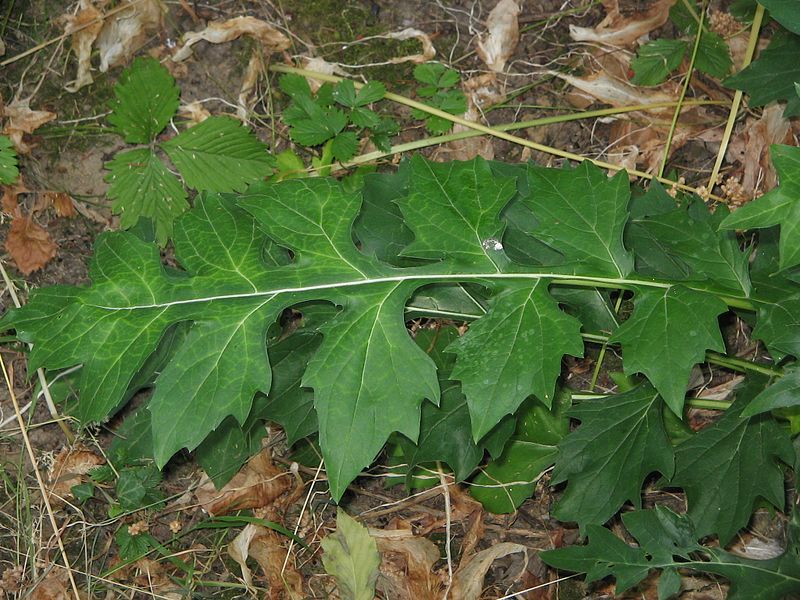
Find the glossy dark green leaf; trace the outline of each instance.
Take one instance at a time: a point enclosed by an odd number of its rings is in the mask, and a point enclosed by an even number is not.
[[[692,367],[704,360],[706,349],[725,351],[717,317],[728,310],[722,300],[711,300],[701,293],[676,285],[660,290],[647,289],[635,294],[633,314],[612,334],[611,340],[620,343],[623,349],[624,369],[626,374],[642,373],[646,375],[676,415],[682,415],[685,394]]]
[[[674,471],[673,450],[665,431],[662,413],[663,401],[650,385],[642,385],[631,391],[602,399],[584,401],[572,408],[568,415],[580,421],[582,425],[565,437],[558,447],[559,452],[552,478],[554,484],[568,482],[565,491],[554,510],[554,516],[563,521],[577,521],[584,531],[589,524],[603,524],[627,501],[637,507],[641,506],[642,485],[646,477],[657,471],[669,477]]]
[[[755,61],[743,70],[724,81],[725,86],[747,92],[751,106],[760,107],[777,100],[787,102],[784,117],[800,116],[800,99],[794,90],[794,82],[800,81],[800,64],[796,59],[800,50],[800,36],[792,34],[774,36],[768,48],[759,54]]]
[[[737,401],[720,419],[678,446],[675,453],[675,472],[673,477],[666,476],[670,486],[680,487],[686,492],[689,516],[695,524],[698,537],[717,534],[722,545],[727,545],[737,532],[748,523],[758,498],[762,498],[781,510],[784,506],[784,475],[779,460],[788,465],[793,464],[794,454],[787,430],[766,414],[742,419],[741,413],[757,387],[753,386],[737,394]]]

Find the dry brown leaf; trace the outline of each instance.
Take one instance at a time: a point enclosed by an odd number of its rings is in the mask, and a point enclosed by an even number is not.
[[[583,78],[557,72],[551,70],[550,74],[560,78],[579,90],[593,98],[616,107],[630,106],[644,104],[670,102],[675,102],[677,98],[660,91],[636,87],[611,76],[604,72],[598,72]],[[652,109],[654,113],[665,112],[671,114],[674,109],[668,108]]]
[[[124,0],[119,6],[130,5],[129,9],[124,9],[107,18],[97,38],[97,47],[100,57],[100,71],[105,72],[111,67],[127,64],[134,55],[144,44],[150,35],[160,30],[163,25],[163,11],[159,0]]]
[[[200,101],[195,101],[190,103],[181,105],[178,111],[178,115],[183,118],[189,119],[194,124],[202,122],[212,115],[203,105]]]
[[[450,593],[451,600],[479,600],[483,586],[485,576],[494,561],[508,555],[521,552],[525,555],[526,561],[528,549],[524,545],[508,542],[502,542],[476,554],[455,572]]]
[[[479,39],[477,46],[477,53],[491,71],[500,72],[504,70],[506,62],[514,51],[519,40],[518,15],[521,9],[514,0],[499,0],[487,17],[487,34]]]
[[[26,99],[16,99],[3,107],[3,114],[8,120],[3,131],[12,141],[16,150],[20,154],[28,154],[32,148],[23,141],[23,135],[31,133],[44,124],[56,118],[56,113],[45,111],[38,111],[30,109],[30,98]]]
[[[63,448],[57,455],[48,475],[48,482],[50,486],[49,494],[52,503],[60,505],[65,501],[74,497],[70,488],[81,483],[85,475],[98,466],[106,462],[103,458],[90,450],[78,447],[73,449]]]
[[[437,600],[441,597],[442,579],[434,573],[432,567],[440,559],[440,552],[436,545],[426,538],[414,535],[410,528],[399,529],[369,530],[370,535],[375,539],[381,558],[380,572],[377,587],[383,592],[384,597],[396,600]]]
[[[0,203],[2,206],[2,211],[9,215],[18,215],[17,211],[19,204],[17,197],[21,194],[28,193],[31,191],[25,185],[21,175],[14,184],[10,185],[0,186],[3,191],[2,199],[0,199]]]
[[[260,42],[265,53],[267,54],[288,49],[290,45],[289,39],[272,25],[262,20],[248,16],[243,16],[224,21],[211,22],[204,30],[197,32],[191,32],[185,35],[183,41],[183,46],[176,51],[172,58],[176,63],[188,59],[192,54],[192,46],[202,40],[217,44],[234,40],[244,35],[248,35]]]
[[[292,489],[292,479],[290,473],[282,470],[273,465],[269,452],[267,448],[253,458],[220,490],[216,490],[212,481],[205,476],[203,481],[194,494],[202,507],[212,516],[226,514],[237,510],[261,508],[269,506]]]
[[[261,53],[254,47],[241,85],[237,103],[238,107],[236,113],[237,117],[244,123],[248,123],[248,114],[253,110],[256,100],[256,88],[259,75],[263,72],[264,68],[261,58]]]
[[[296,567],[294,554],[285,543],[287,538],[268,528],[250,522],[228,546],[228,553],[240,566],[244,582],[248,589],[253,588],[252,573],[246,563],[248,557],[252,557],[260,566],[267,580],[270,590],[268,596],[269,600],[282,598],[301,599],[306,597],[304,590],[304,580]],[[288,560],[286,552],[290,552]]]
[[[67,573],[59,567],[54,567],[43,579],[34,585],[26,596],[32,600],[75,600],[75,597],[71,589]],[[86,598],[86,594],[80,593],[81,599]]]
[[[179,586],[171,580],[162,564],[150,559],[144,558],[138,560],[127,567],[136,571],[136,575],[134,579],[134,585],[141,590],[147,590],[147,597],[157,598],[165,600],[180,600],[185,597],[181,592]]]
[[[430,37],[420,30],[413,28],[407,28],[400,31],[387,33],[379,37],[404,41],[410,39],[418,39],[422,45],[422,53],[393,58],[386,62],[392,64],[397,64],[405,62],[423,63],[429,61],[437,54]]]
[[[49,191],[44,193],[48,198],[56,213],[60,217],[71,218],[77,214],[74,203],[74,201],[70,195],[64,192],[59,192]]]
[[[91,74],[91,59],[92,47],[104,25],[102,17],[102,12],[95,8],[91,0],[81,0],[79,12],[74,15],[64,15],[65,27],[65,34],[72,34],[71,44],[78,61],[78,66],[75,80],[63,86],[69,92],[74,92],[93,82],[93,78]]]
[[[752,198],[757,191],[765,192],[777,186],[777,176],[770,158],[770,148],[771,144],[791,143],[792,135],[790,123],[783,116],[783,107],[774,103],[764,109],[760,118],[748,118],[744,126],[731,140],[726,155],[728,162],[739,162],[742,170],[740,183],[745,195]]]
[[[621,14],[617,1],[604,2],[608,14],[601,23],[594,28],[578,27],[570,24],[570,36],[576,41],[599,43],[617,47],[629,46],[644,35],[665,24],[669,16],[669,10],[676,0],[658,0],[644,13],[638,14],[631,17],[626,17]]]
[[[5,248],[9,253],[20,271],[25,275],[29,274],[44,267],[57,254],[57,246],[46,230],[32,220],[30,216],[23,216],[19,213],[13,220],[5,244]]]

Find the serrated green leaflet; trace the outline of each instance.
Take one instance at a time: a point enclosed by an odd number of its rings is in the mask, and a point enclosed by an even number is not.
[[[150,58],[137,58],[131,66],[123,72],[118,83],[114,89],[116,99],[111,105],[112,112],[107,118],[128,143],[149,144],[165,127],[178,109],[180,92],[169,72],[159,64],[157,60]]]
[[[554,511],[556,517],[565,521],[577,521],[583,529],[589,524],[603,524],[626,502],[630,501],[637,507],[641,506],[641,489],[644,479],[655,471],[670,477],[674,469],[673,450],[665,431],[663,417],[663,400],[650,385],[642,385],[632,391],[603,399],[583,402],[569,411],[568,415],[581,421],[582,425],[559,444],[559,452],[553,474],[553,483],[569,482]]]
[[[707,349],[725,351],[717,318],[728,309],[722,300],[700,301],[701,293],[677,285],[667,290],[657,290],[645,289],[635,295],[633,313],[616,331],[610,339],[622,344],[625,374],[644,373],[676,415],[682,415],[684,396],[692,367],[703,360]]]
[[[108,194],[113,201],[112,208],[114,212],[121,215],[120,226],[124,229],[132,228],[142,217],[151,219],[155,226],[157,242],[163,246],[171,236],[174,220],[188,208],[187,195],[179,180],[171,173],[150,149],[141,148],[119,153],[104,166],[110,171],[105,180],[110,183]]]
[[[248,129],[239,122],[229,117],[209,117],[209,118],[164,143],[162,147],[179,170],[187,186],[200,190],[206,190],[220,192],[243,191],[248,184],[263,178],[270,173],[269,159],[265,148]]]
[[[562,311],[548,292],[546,282],[539,281],[531,285],[508,288],[494,297],[489,312],[472,326],[465,336],[455,341],[448,350],[458,355],[452,377],[461,381],[470,403],[474,439],[479,440],[506,414],[512,414],[527,396],[536,395],[549,407],[552,403],[555,381],[561,370],[561,358],[565,353],[580,357],[584,351],[579,322]]]
[[[11,140],[6,136],[0,135],[0,184],[9,184],[14,183],[19,175],[17,164],[18,164],[16,153],[13,148]]]
[[[3,325],[15,327],[20,338],[34,343],[29,364],[53,369],[82,364],[78,417],[85,422],[104,420],[127,399],[130,386],[171,326],[181,322],[188,331],[160,372],[150,404],[156,456],[162,466],[178,448],[196,449],[213,430],[242,427],[243,436],[215,441],[226,448],[251,448],[250,432],[258,420],[279,420],[297,437],[318,429],[332,494],[338,499],[355,476],[369,465],[393,431],[418,441],[423,403],[438,404],[443,389],[433,360],[409,337],[404,319],[410,314],[474,320],[469,332],[451,346],[458,366],[450,378],[459,380],[468,405],[472,438],[500,452],[490,432],[531,393],[548,402],[564,354],[581,355],[580,326],[614,330],[616,322],[606,289],[633,289],[635,309],[620,336],[636,370],[647,373],[678,407],[678,387],[663,383],[670,372],[679,380],[710,344],[722,300],[746,308],[758,301],[715,281],[707,258],[690,248],[676,254],[688,270],[710,275],[679,283],[633,272],[634,254],[623,242],[630,195],[625,177],[610,178],[592,165],[554,171],[526,165],[503,167],[480,160],[439,165],[415,157],[396,175],[373,175],[362,192],[326,178],[296,179],[275,184],[255,183],[242,196],[206,194],[175,225],[176,269],[162,265],[157,248],[125,233],[100,236],[91,273],[90,288],[51,288],[35,291],[29,306],[6,317]],[[565,448],[595,447],[611,459],[595,479],[579,465],[559,467],[562,480],[570,480],[563,511],[581,522],[602,522],[627,499],[636,502],[643,478],[655,470],[669,476],[672,456],[661,423],[662,400],[648,388],[575,410],[583,424]],[[270,360],[281,353],[268,347],[267,333],[287,307],[327,306],[327,317],[303,329],[316,340],[300,363],[309,362],[304,374],[293,373],[292,394],[272,396]],[[592,480],[602,502],[579,502],[575,491]],[[704,229],[717,249],[731,235]],[[642,460],[627,462],[617,448],[621,441]],[[640,323],[654,323],[634,341],[626,338]],[[664,352],[636,345],[658,338]],[[608,431],[598,428],[606,415],[614,415]],[[464,470],[469,462],[445,455]],[[522,221],[508,220],[508,214],[523,215]]]
[[[623,244],[623,231],[628,218],[628,204],[630,193],[626,173],[620,173],[609,180],[605,173],[585,162],[573,169],[547,169],[539,167],[529,167],[528,172],[529,187],[536,190],[522,201],[539,220],[539,225],[531,234],[564,256],[568,264],[578,271],[588,268],[617,277],[624,277],[633,270],[633,257]]]
[[[631,62],[631,69],[635,72],[630,82],[636,85],[651,86],[657,85],[663,82],[671,72],[679,66],[687,50],[687,42],[680,40],[672,40],[660,39],[648,43],[640,47],[636,56]]]
[[[741,412],[741,417],[746,418],[775,409],[796,406],[800,403],[800,369],[795,367],[786,371],[779,381],[768,387],[753,398]]]
[[[595,581],[613,575],[616,579],[616,593],[622,593],[643,580],[652,569],[660,569],[659,600],[666,600],[680,591],[680,579],[675,577],[675,571],[687,569],[721,575],[730,581],[729,600],[777,600],[800,590],[800,561],[796,525],[791,525],[790,545],[781,556],[767,560],[750,559],[715,548],[703,547],[696,542],[701,536],[690,518],[660,507],[653,510],[629,512],[622,517],[625,526],[638,543],[638,547],[633,547],[603,527],[592,525],[587,528],[589,544],[541,552],[540,557],[548,565],[569,571],[586,573],[588,581]]]

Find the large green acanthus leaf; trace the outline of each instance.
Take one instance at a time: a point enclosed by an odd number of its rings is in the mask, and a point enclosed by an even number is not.
[[[415,441],[418,437],[421,402],[426,398],[438,404],[440,391],[434,363],[411,339],[405,327],[403,309],[414,288],[409,284],[390,282],[364,291],[356,298],[341,298],[346,310],[322,328],[323,342],[309,365],[303,380],[303,385],[313,387],[315,394],[315,407],[319,418],[320,441],[326,461],[332,496],[339,498],[344,491],[343,482],[349,482],[374,459],[391,432],[398,431]],[[392,408],[386,406],[391,400]]]
[[[717,548],[703,547],[695,541],[702,536],[695,528],[691,519],[685,515],[678,515],[666,508],[658,507],[653,510],[627,512],[622,517],[623,522],[639,546],[631,546],[605,528],[595,525],[587,526],[588,544],[584,546],[573,546],[540,553],[542,560],[550,566],[568,571],[586,573],[587,583],[610,576],[616,577],[616,592],[621,593],[643,580],[653,568],[661,570],[659,585],[659,599],[666,600],[680,591],[680,578],[676,576],[677,570],[691,569],[696,571],[720,575],[730,580],[729,600],[778,600],[800,590],[800,547],[793,532],[788,549],[779,557],[767,560],[756,560],[729,553]]]
[[[794,455],[788,431],[768,415],[762,414],[742,419],[741,412],[760,387],[752,383],[737,394],[737,399],[719,420],[679,445],[675,452],[675,472],[673,477],[665,476],[669,486],[684,488],[687,498],[688,514],[696,525],[698,537],[717,534],[723,547],[748,523],[758,498],[762,498],[781,510],[784,505],[784,475],[779,460],[789,465],[793,463]]]
[[[488,314],[472,324],[468,332],[452,344],[448,351],[456,353],[457,359],[452,378],[461,381],[469,402],[474,440],[480,440],[504,415],[513,413],[526,397],[534,394],[549,407],[552,402],[556,378],[560,375],[562,355],[583,356],[583,343],[580,333],[580,322],[563,312],[547,291],[548,283],[541,281],[531,284],[507,287],[493,299]]]
[[[155,227],[156,239],[163,246],[172,234],[174,220],[188,209],[187,195],[179,180],[171,173],[151,150],[146,148],[141,148],[119,153],[104,166],[111,171],[106,177],[106,181],[110,183],[108,194],[113,201],[112,210],[121,215],[120,228],[127,229],[134,227],[142,217],[151,219]]]
[[[800,100],[793,83],[800,80],[800,63],[796,59],[800,51],[800,36],[791,34],[783,35],[776,34],[767,49],[760,53],[756,60],[743,70],[724,81],[725,86],[746,92],[749,96],[749,104],[755,107],[764,106],[771,102],[778,100],[787,102],[784,114],[786,118],[800,115]]]
[[[404,320],[409,313],[476,320],[472,332],[492,329],[502,336],[500,300],[525,298],[524,328],[512,330],[514,340],[486,339],[487,349],[496,354],[502,342],[521,350],[534,350],[533,366],[524,364],[511,403],[493,413],[497,421],[531,391],[546,397],[564,352],[579,353],[576,322],[560,311],[545,291],[547,285],[587,286],[620,287],[666,289],[672,284],[619,274],[630,256],[620,242],[600,247],[601,235],[618,231],[617,220],[626,218],[628,193],[623,179],[609,179],[595,168],[541,173],[520,184],[513,174],[497,176],[482,159],[442,166],[416,159],[409,167],[408,191],[396,196],[417,249],[426,248],[424,258],[392,265],[375,258],[384,251],[359,251],[356,223],[362,204],[361,194],[331,179],[311,178],[255,185],[239,197],[200,194],[193,209],[174,226],[176,266],[164,266],[157,247],[124,232],[100,237],[87,288],[50,288],[33,293],[30,305],[5,317],[3,327],[15,327],[21,339],[32,342],[31,366],[57,369],[82,364],[78,416],[84,421],[106,420],[127,398],[136,375],[173,325],[181,323],[189,332],[160,373],[150,407],[160,465],[177,447],[195,448],[211,431],[233,421],[250,428],[254,399],[271,389],[267,330],[288,307],[303,311],[308,305],[338,307],[336,316],[308,330],[323,336],[300,383],[312,388],[329,480],[337,501],[354,476],[371,462],[391,432],[398,431],[413,440],[418,436],[422,403],[439,401],[440,385],[433,362],[411,339]],[[502,236],[504,202],[529,203],[536,219],[534,233],[550,232],[551,255],[558,251],[558,265],[547,265],[546,252],[537,252],[539,267],[512,263],[493,236]],[[564,185],[574,208],[561,210],[544,202],[555,183]],[[495,363],[475,360],[475,371],[462,377],[480,382],[497,376]],[[700,315],[715,295],[696,289],[691,299]],[[531,339],[542,315],[557,325],[540,329],[548,338],[547,345]],[[489,406],[486,400],[465,389],[469,407]],[[579,207],[587,210],[592,226],[577,230]],[[496,297],[493,314],[485,316],[487,288]],[[311,427],[306,395],[301,425]],[[430,214],[439,214],[451,224],[434,225]],[[626,421],[627,414],[616,419],[638,431],[643,427]],[[589,186],[570,183],[582,173]],[[487,418],[480,429],[489,431],[494,425]],[[653,434],[656,420],[644,419]],[[437,240],[442,242],[442,253],[435,256]],[[588,421],[580,429],[593,431]]]
[[[409,177],[410,193],[397,201],[407,222],[415,235],[415,239],[402,253],[406,256],[430,259],[447,257],[466,264],[482,266],[491,270],[500,270],[504,259],[501,242],[504,225],[499,221],[499,214],[515,192],[514,180],[493,176],[489,166],[484,160],[476,160],[465,163],[438,163],[426,161],[419,156],[412,157]],[[469,203],[463,200],[469,196]]]
[[[748,269],[748,255],[740,250],[734,233],[728,231],[718,232],[717,228],[727,211],[721,208],[714,215],[710,215],[705,206],[695,203],[688,207],[672,207],[667,213],[657,209],[633,216],[626,231],[626,239],[636,254],[636,272],[664,279],[691,281],[709,281],[718,286],[730,289],[739,294],[749,295],[751,287]],[[636,202],[645,201],[644,196]]]
[[[220,192],[243,191],[250,183],[262,179],[271,173],[270,158],[264,145],[243,125],[233,118],[220,116],[209,118],[163,143],[162,146],[182,175],[187,186],[195,189]]]
[[[622,343],[625,374],[644,373],[653,384],[676,415],[681,416],[685,394],[692,366],[704,360],[706,349],[725,351],[717,318],[721,314],[727,311],[727,306],[716,298],[705,301],[699,300],[705,295],[677,284],[661,290],[646,288],[636,294],[633,313],[612,335],[612,341]]]
[[[590,268],[615,277],[623,277],[633,270],[633,255],[623,246],[623,232],[628,218],[629,186],[626,173],[621,172],[609,180],[605,172],[586,161],[575,168],[551,169],[529,165],[528,173],[529,185],[532,191],[523,201],[533,212],[540,224],[531,234],[563,254],[567,262],[579,270]]]
[[[180,91],[169,71],[155,59],[141,57],[136,59],[130,67],[123,72],[114,88],[116,98],[111,104],[111,113],[108,117],[109,121],[128,143],[141,144],[150,144],[168,123],[178,109]]]
[[[780,178],[780,186],[768,192],[763,196],[746,204],[725,218],[720,227],[726,229],[764,228],[780,224],[780,269],[786,269],[800,264],[800,148],[790,146],[772,145],[771,150],[772,159]]]
[[[653,472],[659,472],[670,478],[675,467],[672,447],[665,431],[663,415],[664,403],[657,391],[648,385],[642,385],[630,391],[600,400],[583,401],[568,412],[569,416],[581,421],[582,425],[561,441],[552,480],[553,484],[569,482],[553,514],[562,521],[577,521],[583,529],[589,524],[602,524],[615,514],[625,502],[629,501],[637,507],[641,507],[641,489],[644,479]]]

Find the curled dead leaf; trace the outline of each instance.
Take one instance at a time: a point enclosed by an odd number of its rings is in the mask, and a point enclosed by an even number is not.
[[[212,115],[204,106],[200,101],[195,101],[187,104],[183,104],[179,107],[178,114],[180,117],[188,119],[194,124],[200,123]]]
[[[12,216],[17,214],[19,203],[17,197],[21,194],[28,193],[31,191],[25,185],[21,175],[16,182],[12,185],[1,186],[3,193],[0,203],[2,206],[2,211],[7,214]]]
[[[433,570],[433,566],[440,558],[439,549],[434,543],[423,537],[414,535],[410,528],[405,529],[370,529],[369,533],[375,539],[381,558],[380,573],[376,587],[383,592],[384,597],[399,600],[438,600],[441,596],[443,581]]]
[[[92,47],[104,25],[102,12],[95,8],[91,0],[81,0],[78,13],[74,15],[64,15],[65,27],[65,34],[71,34],[71,44],[78,61],[78,67],[75,79],[64,86],[68,92],[74,92],[93,82],[93,78],[91,74],[91,59]]]
[[[263,508],[271,505],[292,489],[293,480],[291,474],[276,467],[272,462],[268,450],[264,450],[249,461],[221,490],[216,490],[212,481],[206,476],[194,494],[202,508],[212,516],[226,514],[237,510]]]
[[[97,38],[97,48],[100,58],[100,71],[105,72],[111,67],[127,64],[134,55],[142,46],[151,34],[161,29],[163,25],[163,11],[159,0],[123,0],[119,8],[128,5],[128,8],[120,10],[107,18]]]
[[[253,110],[256,100],[256,88],[259,76],[263,72],[264,68],[261,58],[261,54],[257,49],[253,49],[244,76],[237,101],[237,108],[236,115],[241,121],[246,123],[248,120],[248,114]]]
[[[246,563],[248,557],[253,558],[258,564],[267,580],[270,589],[268,599],[286,597],[293,600],[305,598],[303,577],[296,568],[294,552],[288,546],[286,537],[272,530],[257,524],[249,523],[227,547],[230,557],[240,565],[243,580],[248,589],[252,589],[253,585],[252,572]]]
[[[176,63],[188,59],[192,54],[192,46],[203,40],[216,44],[227,42],[237,39],[243,35],[247,35],[257,40],[262,46],[265,53],[269,54],[288,49],[290,45],[289,39],[272,25],[262,20],[248,16],[243,16],[223,21],[211,22],[204,30],[197,32],[191,32],[185,35],[183,41],[183,46],[176,51],[172,58]]]
[[[407,28],[400,31],[388,33],[378,37],[403,41],[410,39],[418,39],[422,45],[422,52],[418,54],[408,55],[401,57],[395,57],[386,62],[393,64],[397,64],[405,62],[424,63],[431,59],[437,54],[430,37],[426,33],[414,28]]]
[[[56,118],[56,113],[45,111],[31,110],[30,105],[30,98],[25,99],[16,99],[3,107],[3,114],[8,120],[3,132],[11,139],[17,152],[22,155],[30,152],[31,147],[24,142],[23,135],[29,134],[46,123]]]
[[[71,488],[81,483],[85,475],[98,466],[106,462],[103,458],[90,450],[79,448],[64,448],[58,453],[48,475],[48,481],[50,485],[49,494],[51,503],[60,505],[73,497]]]
[[[33,272],[42,268],[57,255],[57,246],[45,229],[32,220],[31,215],[23,216],[19,214],[13,220],[5,244],[5,248],[10,254],[18,268],[25,276]]]
[[[488,16],[486,23],[488,33],[479,39],[476,50],[478,55],[492,72],[502,72],[505,67],[506,62],[510,57],[515,49],[519,40],[518,14],[521,10],[515,0],[499,0]]]
[[[508,542],[502,542],[478,553],[472,557],[455,572],[451,589],[451,597],[455,600],[479,600],[483,586],[485,576],[494,561],[514,553],[523,553],[527,563],[527,554],[528,550],[524,545]]]
[[[32,600],[75,600],[75,596],[71,588],[68,575],[59,565],[51,568],[43,578],[32,586],[25,595]],[[83,600],[88,597],[82,590],[78,590],[79,594],[79,600]]]
[[[506,95],[498,83],[496,74],[492,72],[475,77],[463,82],[462,87],[467,100],[468,106],[467,112],[462,117],[468,121],[479,122],[483,116],[483,111],[494,105],[505,101]],[[433,157],[438,160],[441,155],[446,160],[470,160],[478,156],[490,160],[494,160],[494,147],[491,136],[481,136],[452,141],[434,150]],[[453,134],[469,129],[457,123],[453,128]]]
[[[655,103],[675,102],[676,98],[660,91],[636,87],[611,76],[604,72],[598,72],[586,77],[576,77],[568,74],[551,71],[550,74],[560,78],[579,90],[593,98],[616,107]],[[665,112],[670,114],[675,109],[667,108],[652,109],[653,112]]]
[[[570,36],[576,41],[599,43],[617,47],[629,46],[644,35],[665,24],[669,16],[669,10],[676,0],[658,0],[650,6],[646,12],[628,17],[623,16],[619,9],[618,0],[611,0],[603,3],[606,8],[607,14],[603,21],[594,28],[578,27],[570,24]]]

